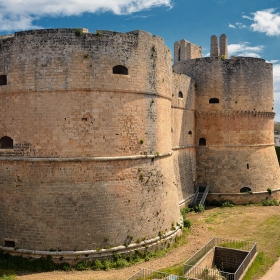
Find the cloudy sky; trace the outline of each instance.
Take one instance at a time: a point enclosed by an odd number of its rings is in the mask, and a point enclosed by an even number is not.
[[[173,51],[173,43],[178,40],[185,39],[202,46],[204,56],[209,55],[210,47],[210,37],[214,34],[218,36],[223,33],[227,34],[229,45],[229,55],[237,55],[263,58],[274,65],[274,85],[276,120],[280,122],[280,0],[274,0],[153,0],[36,0],[0,0],[0,35],[10,34],[16,31],[29,29],[70,27],[74,28],[81,27],[88,28],[91,33],[101,29],[124,32],[141,29],[163,37],[168,47]]]

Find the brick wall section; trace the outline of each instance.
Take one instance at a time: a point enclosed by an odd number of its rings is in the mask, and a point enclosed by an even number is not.
[[[235,272],[248,254],[248,252],[241,251],[237,250],[219,247],[215,247],[215,257],[214,255],[215,264],[219,270],[220,270],[231,273],[235,273]]]
[[[174,61],[175,63],[189,59],[200,58],[202,57],[202,50],[200,46],[193,44],[186,40],[179,40],[181,41],[176,41],[174,44]]]
[[[198,147],[197,152],[197,183],[203,185],[210,185],[211,192],[218,193],[239,193],[241,188],[248,187],[254,192],[266,191],[268,188],[275,189],[279,189],[279,182],[280,178],[279,173],[279,167],[276,156],[274,146],[252,147],[210,147]],[[252,199],[249,196],[248,199]]]
[[[116,33],[86,34],[80,37],[75,36],[73,29],[45,30],[21,32],[4,44],[0,51],[0,74],[6,74],[8,78],[8,86],[0,86],[1,100],[0,112],[6,116],[0,126],[0,137],[7,135],[14,139],[14,155],[56,157],[83,156],[111,156],[140,154],[148,151],[167,152],[171,151],[171,134],[170,130],[171,114],[170,102],[172,73],[171,68],[171,54],[161,39],[143,31],[122,34]],[[112,67],[120,64],[128,67],[129,75],[112,75]],[[144,140],[145,145],[139,145],[140,138]],[[160,112],[165,112],[160,119],[158,116]],[[88,54],[90,58],[83,58]]]
[[[137,156],[147,154],[151,155],[166,154],[172,152],[171,119],[172,78],[171,55],[161,38],[142,31],[122,33],[104,31],[75,37],[75,29],[56,29],[19,32],[9,38],[0,38],[0,75],[7,75],[8,84],[0,87],[0,111],[4,118],[0,125],[0,137],[9,135],[14,141],[14,149],[0,150],[0,243],[5,238],[14,239],[17,248],[39,250],[59,249],[66,250],[83,250],[122,245],[127,241],[127,236],[133,236],[133,243],[139,238],[152,238],[158,235],[158,231],[166,232],[180,220],[178,192],[174,177],[173,160],[171,156],[157,157],[152,162],[151,158],[102,161],[89,157]],[[113,75],[112,68],[116,65],[125,65],[128,69],[128,75]],[[41,162],[27,161],[31,158],[55,158],[61,161],[46,160]],[[71,162],[66,158],[81,158],[90,160]],[[15,156],[22,161],[13,160]],[[4,160],[7,156],[10,160]]]
[[[63,250],[84,250],[102,248],[106,246],[121,245],[127,242],[127,236],[133,236],[133,243],[139,238],[149,239],[158,236],[159,231],[166,232],[170,230],[174,221],[175,225],[179,220],[178,199],[177,192],[170,174],[170,166],[172,166],[172,157],[167,157],[163,159],[155,159],[152,163],[151,159],[128,161],[90,162],[5,162],[1,161],[0,208],[1,217],[0,222],[0,239],[2,244],[4,238],[15,239],[16,247],[21,248],[39,250],[47,250],[59,248]],[[108,242],[104,239],[108,237]]]
[[[179,201],[183,201],[187,197],[194,193],[194,184],[196,180],[196,164],[195,137],[196,130],[195,127],[195,88],[194,81],[190,78],[182,74],[173,73],[172,106],[171,110],[172,114],[172,123],[171,128],[173,155],[173,160],[175,179],[174,183],[178,190]],[[180,91],[183,97],[178,96]]]

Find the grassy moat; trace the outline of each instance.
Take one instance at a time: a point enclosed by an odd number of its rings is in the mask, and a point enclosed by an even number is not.
[[[69,267],[65,269],[69,271],[57,270],[50,272],[42,272],[44,271],[57,269],[46,261],[38,262],[36,269],[30,267],[26,269],[21,265],[8,266],[0,258],[0,279],[10,280],[15,279],[25,280],[56,279],[74,280],[75,279],[89,279],[87,280],[99,279],[110,280],[125,279],[143,267],[175,274],[181,274],[182,264],[185,261],[214,236],[226,238],[257,242],[257,247],[258,255],[254,263],[245,276],[244,280],[255,279],[259,279],[273,264],[280,257],[280,206],[273,206],[248,205],[244,206],[222,207],[206,207],[206,211],[200,213],[192,212],[185,214],[187,219],[191,222],[191,226],[190,230],[185,230],[183,236],[174,247],[148,255],[131,257],[126,259],[116,257],[115,261],[104,263],[97,263],[100,267],[85,264],[81,265],[74,270]],[[98,270],[92,270],[91,268],[100,269]],[[129,261],[134,264],[129,265]],[[117,269],[114,267],[123,267]]]

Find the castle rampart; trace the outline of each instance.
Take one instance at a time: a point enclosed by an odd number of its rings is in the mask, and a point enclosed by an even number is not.
[[[274,149],[273,136],[273,94],[272,65],[262,59],[239,57],[228,59],[217,57],[210,57],[183,61],[174,65],[175,71],[183,73],[192,78],[196,84],[196,134],[197,156],[197,185],[210,185],[210,191],[217,193],[237,193],[244,188],[253,192],[261,191],[267,188],[278,189],[279,169]]]
[[[179,207],[187,204],[198,185],[209,185],[212,193],[238,195],[243,190],[262,193],[269,187],[276,194],[280,175],[273,142],[273,100],[272,65],[261,59],[239,57],[227,59],[227,37],[221,34],[219,48],[217,38],[212,37],[215,54],[208,58],[201,58],[201,48],[183,39],[175,43],[173,70],[171,54],[161,38],[142,31],[122,33],[101,30],[93,34],[84,29],[50,29],[21,32],[0,37],[0,111],[2,118],[0,125],[0,236],[0,249],[19,254],[66,256],[69,260],[79,253],[90,258],[109,256],[115,251],[124,252],[147,246],[157,246],[180,233],[181,220]]]
[[[0,138],[9,137],[13,142],[12,147],[0,149],[1,191],[0,202],[0,240],[12,240],[17,248],[32,250],[90,250],[133,243],[139,240],[149,240],[175,229],[180,222],[178,187],[175,182],[172,153],[171,120],[172,80],[171,53],[160,38],[142,31],[123,33],[99,31],[95,34],[84,33],[77,36],[74,29],[60,29],[19,32],[15,36],[1,41],[0,58],[0,75],[7,76],[7,84],[0,86],[1,112],[5,117],[0,126]]]

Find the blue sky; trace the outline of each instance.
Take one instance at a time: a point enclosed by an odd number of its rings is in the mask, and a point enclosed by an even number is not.
[[[239,55],[263,58],[274,65],[274,84],[276,121],[280,121],[280,0],[274,0],[65,0],[61,1],[53,0],[0,0],[0,35],[9,34],[20,30],[44,28],[82,27],[88,28],[90,33],[99,30],[111,30],[123,32],[139,29],[147,31],[164,38],[166,45],[173,51],[173,45],[176,40],[186,39],[202,47],[204,56],[209,55],[211,34],[219,36],[224,33],[228,36],[229,55]]]

